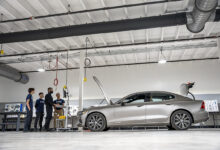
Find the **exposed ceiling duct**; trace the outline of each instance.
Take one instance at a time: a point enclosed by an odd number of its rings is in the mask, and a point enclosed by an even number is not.
[[[216,8],[218,4],[218,0],[196,0],[195,3],[195,5],[193,11],[187,15],[188,22],[187,25],[188,30],[194,33],[196,33],[200,32],[204,29],[206,22],[211,21],[212,21],[216,18],[215,17]]]
[[[25,84],[29,81],[29,77],[25,74],[21,73],[17,70],[9,66],[4,64],[0,64],[0,76],[2,76],[15,81],[15,82],[19,82]]]

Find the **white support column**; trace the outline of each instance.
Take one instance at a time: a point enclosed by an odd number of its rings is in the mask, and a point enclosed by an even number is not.
[[[83,109],[83,98],[84,84],[85,70],[84,71],[85,63],[85,51],[80,51],[80,65],[79,80],[79,111],[82,111]]]
[[[220,61],[220,38],[218,38],[217,41],[218,51],[218,55]]]

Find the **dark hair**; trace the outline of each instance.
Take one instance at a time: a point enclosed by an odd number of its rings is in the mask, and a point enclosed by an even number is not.
[[[35,89],[33,88],[29,88],[28,91],[28,93],[32,93],[30,92],[35,91]]]
[[[48,91],[52,89],[52,87],[50,87],[49,86]]]
[[[44,93],[42,91],[41,93],[40,91],[39,96]]]

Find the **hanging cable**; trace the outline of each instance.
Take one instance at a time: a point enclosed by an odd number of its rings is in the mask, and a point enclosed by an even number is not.
[[[89,41],[92,46],[93,46],[90,41],[88,37],[87,36],[85,41],[86,43],[86,51],[84,63],[85,66],[84,71],[85,76],[84,77],[84,82],[88,81],[87,80],[87,66],[88,68],[91,64],[91,61],[88,57],[88,43]]]
[[[5,14],[1,13],[1,20],[0,20],[2,23],[3,19],[4,15]]]
[[[56,61],[56,78],[54,80],[54,86],[56,86],[56,90],[57,90],[57,86],[59,82],[58,79],[58,63],[59,59],[58,61],[58,56],[57,54]]]
[[[163,50],[162,46],[160,50],[161,56],[161,57],[158,62],[158,63],[163,64],[165,64],[167,61],[165,55],[164,55],[162,50]]]

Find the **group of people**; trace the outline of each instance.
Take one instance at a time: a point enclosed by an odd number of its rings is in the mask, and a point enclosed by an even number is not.
[[[28,90],[28,94],[26,98],[26,110],[27,114],[26,116],[24,128],[24,132],[26,132],[30,131],[31,127],[32,118],[33,114],[33,108],[35,105],[36,111],[36,116],[34,124],[34,130],[37,131],[41,131],[43,128],[42,129],[42,124],[44,116],[44,107],[46,104],[46,118],[44,128],[45,132],[46,131],[50,131],[50,123],[52,118],[53,110],[54,107],[54,128],[56,128],[56,119],[60,118],[59,117],[59,116],[63,116],[64,112],[63,108],[64,106],[65,101],[62,99],[61,98],[60,93],[56,93],[57,100],[53,100],[53,95],[52,97],[53,92],[53,88],[49,87],[48,89],[48,93],[45,96],[45,100],[44,97],[44,93],[42,92],[39,93],[39,97],[36,101],[34,106],[33,102],[33,94],[35,93],[35,89],[33,88],[29,88]],[[63,121],[61,125],[63,128],[64,124]],[[39,130],[37,127],[38,123],[39,125]]]

